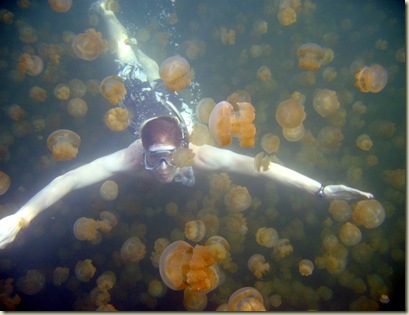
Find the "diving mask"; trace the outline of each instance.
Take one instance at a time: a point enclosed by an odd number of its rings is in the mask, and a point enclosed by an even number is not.
[[[176,147],[175,149],[169,150],[162,150],[152,151],[146,150],[144,153],[144,163],[145,169],[149,170],[153,170],[157,168],[162,162],[164,162],[169,166],[173,167],[177,167],[175,163],[174,162],[173,154],[176,150]]]

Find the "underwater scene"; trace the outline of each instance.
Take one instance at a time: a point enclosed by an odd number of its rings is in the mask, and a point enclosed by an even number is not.
[[[0,311],[13,311],[404,311],[406,307],[406,22],[404,1],[356,0],[195,0],[8,0],[0,3],[0,286]],[[87,173],[90,185],[75,184],[78,177],[35,195],[55,179],[97,159],[128,147],[139,138],[138,131],[144,121],[158,115],[157,109],[136,90],[140,81],[148,91],[153,84],[171,99],[183,99],[179,120],[186,124],[186,140],[196,147],[213,146],[254,158],[254,165],[236,171],[222,156],[213,156],[207,171],[195,171],[187,178],[166,183],[148,175],[159,166],[191,168],[195,156],[187,144],[178,154],[144,155],[145,177],[128,171],[106,178],[105,171]],[[324,185],[316,190],[281,184],[293,178],[274,181],[281,166],[304,175]],[[331,193],[326,185],[343,185],[370,193],[350,198],[327,198]],[[142,66],[133,68],[136,80],[124,82],[127,63],[135,57]],[[227,165],[215,171],[213,165]]]

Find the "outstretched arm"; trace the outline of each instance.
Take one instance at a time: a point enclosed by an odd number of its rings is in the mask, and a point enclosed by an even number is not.
[[[129,147],[93,161],[56,178],[33,197],[14,214],[8,216],[0,220],[0,249],[5,247],[8,244],[13,241],[20,229],[28,226],[32,220],[40,213],[61,199],[70,192],[76,189],[88,186],[108,178],[117,173],[135,169],[140,163],[138,145],[132,145]]]
[[[233,172],[254,177],[261,177],[273,180],[281,184],[298,188],[307,192],[313,194],[330,199],[341,199],[348,200],[358,198],[373,198],[372,194],[365,192],[343,185],[329,185],[324,187],[321,183],[297,172],[275,163],[270,162],[268,171],[256,172],[254,165],[254,158],[236,153],[228,150],[222,149],[207,145],[199,146],[190,145],[195,154],[195,167],[199,169],[210,170],[223,170],[229,172]]]

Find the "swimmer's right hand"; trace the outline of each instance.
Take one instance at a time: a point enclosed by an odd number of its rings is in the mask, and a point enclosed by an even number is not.
[[[0,249],[2,249],[6,247],[9,243],[13,242],[16,236],[21,229],[24,225],[24,221],[22,217],[16,214],[15,214],[2,218],[0,221]]]

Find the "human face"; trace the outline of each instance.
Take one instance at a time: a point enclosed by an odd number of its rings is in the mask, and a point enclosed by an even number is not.
[[[144,155],[144,160],[145,168],[152,173],[155,178],[159,181],[163,183],[168,183],[172,182],[177,173],[178,170],[179,169],[172,164],[172,154],[176,147],[168,145],[155,145],[150,146]]]

